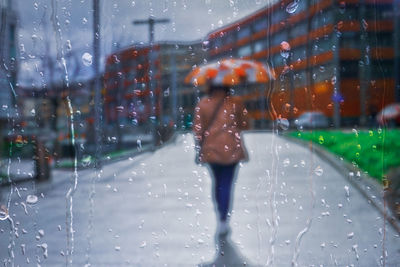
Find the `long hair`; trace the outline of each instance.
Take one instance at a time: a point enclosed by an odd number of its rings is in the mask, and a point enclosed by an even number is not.
[[[221,85],[211,85],[213,84],[209,85],[208,91],[208,95],[212,95],[214,92],[221,91],[225,93],[226,95],[230,95],[230,88],[229,86]]]

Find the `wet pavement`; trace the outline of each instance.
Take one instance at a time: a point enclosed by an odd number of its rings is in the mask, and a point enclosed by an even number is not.
[[[270,133],[245,133],[245,142],[249,150],[250,161],[242,164],[237,176],[231,221],[232,233],[227,236],[215,236],[216,219],[211,196],[211,181],[207,168],[194,165],[193,136],[189,134],[179,135],[176,140],[153,153],[145,153],[136,157],[105,165],[100,173],[92,169],[79,171],[77,175],[77,188],[73,195],[72,217],[68,208],[66,194],[76,176],[72,171],[54,170],[51,181],[36,184],[32,181],[18,184],[11,193],[10,219],[0,221],[0,260],[7,266],[60,266],[72,262],[72,266],[268,266],[400,266],[400,239],[398,234],[375,208],[337,171],[307,149]],[[0,204],[7,204],[10,188],[2,187]],[[67,237],[67,230],[72,218],[73,236]],[[33,201],[28,195],[38,196],[37,202]],[[67,257],[69,247],[73,256]],[[15,232],[10,235],[13,224]]]

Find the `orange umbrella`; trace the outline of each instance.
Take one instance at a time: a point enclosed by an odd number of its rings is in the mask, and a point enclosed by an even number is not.
[[[275,78],[275,74],[271,68],[267,65],[253,60],[233,59],[226,59],[202,65],[194,68],[185,78],[185,83],[190,83],[196,86],[204,85],[208,82],[214,85],[234,86],[243,82],[254,83],[265,83],[272,79],[273,81]]]

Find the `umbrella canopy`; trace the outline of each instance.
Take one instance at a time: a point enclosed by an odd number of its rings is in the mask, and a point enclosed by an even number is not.
[[[233,86],[244,82],[253,83],[265,83],[272,79],[275,79],[275,75],[272,69],[267,65],[253,60],[231,59],[225,59],[219,61],[202,65],[194,68],[185,78],[185,83],[190,83],[196,86],[200,86],[209,83],[216,85]]]
[[[379,123],[383,123],[385,121],[397,118],[398,117],[400,117],[400,103],[395,103],[389,105],[384,108],[378,113],[376,118]]]

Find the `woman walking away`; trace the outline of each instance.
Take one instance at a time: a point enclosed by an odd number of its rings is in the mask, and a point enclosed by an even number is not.
[[[218,213],[219,219],[217,233],[221,235],[227,234],[230,229],[228,219],[228,214],[230,210],[232,186],[236,167],[239,162],[247,158],[247,154],[241,138],[241,131],[249,127],[247,112],[242,102],[230,95],[230,88],[226,86],[216,86],[210,85],[207,96],[202,99],[195,108],[194,129],[195,138],[200,146],[199,159],[200,163],[207,163],[211,170],[213,178],[213,190],[214,204]]]

